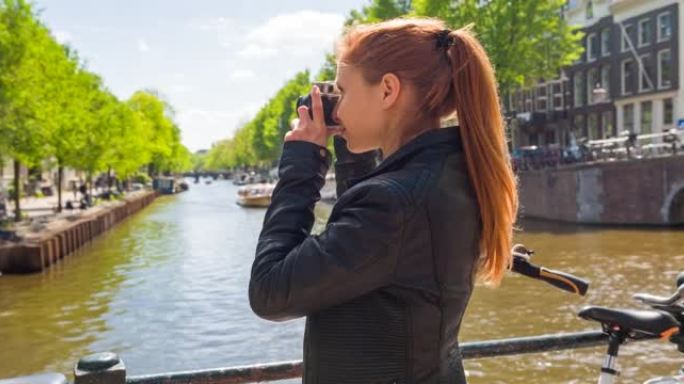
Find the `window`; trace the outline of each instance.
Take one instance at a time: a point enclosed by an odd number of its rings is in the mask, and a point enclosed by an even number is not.
[[[587,49],[586,47],[587,55],[588,59],[586,60],[589,62],[597,59],[599,47],[598,45],[597,36],[595,33],[590,33],[592,34],[589,34],[586,41],[587,41]]]
[[[624,29],[622,31],[621,36],[622,34],[621,45],[621,50],[624,52],[628,50],[630,45],[631,38],[633,33],[633,25],[624,25]]]
[[[538,141],[539,141],[537,133],[533,133],[529,135],[529,145],[539,145]]]
[[[666,40],[670,38],[672,34],[672,18],[670,12],[666,12],[658,15],[658,42]]]
[[[584,135],[583,134],[584,128],[584,115],[579,114],[581,115],[575,115],[574,118],[573,123],[575,132],[580,136]]]
[[[561,84],[562,83],[557,82],[552,85],[553,107],[555,109],[562,109],[563,107],[563,90]]]
[[[623,122],[624,130],[627,130],[629,132],[634,132],[634,105],[630,103],[631,104],[625,104],[623,107]]]
[[[592,19],[594,16],[593,4],[591,0],[589,1],[588,2],[586,8],[586,19]]]
[[[584,72],[578,72],[574,74],[574,106],[577,107],[581,106],[585,104],[584,97],[585,95],[583,87],[584,85]]]
[[[547,89],[546,85],[539,85],[537,88],[537,96],[540,97],[546,97],[547,95]]]
[[[672,58],[671,51],[668,49],[658,52],[658,88],[667,88],[671,86],[672,78]]]
[[[644,91],[648,91],[653,89],[654,70],[652,60],[650,55],[641,55],[640,58],[643,66],[643,70],[641,71],[639,77],[639,88],[640,92]]]
[[[601,32],[601,52],[602,56],[608,56],[610,53],[610,28],[604,28]]]
[[[546,131],[545,134],[545,143],[543,144],[552,144],[556,143],[556,135],[555,131]]]
[[[546,88],[545,86],[541,86],[537,88],[536,109],[538,111],[546,111],[547,107],[547,103]]]
[[[537,107],[536,111],[538,111],[542,112],[547,110],[547,100],[545,99],[540,99],[538,100],[537,101]]]
[[[665,125],[669,125],[673,123],[673,100],[672,98],[668,98],[663,100],[663,124]]]
[[[588,115],[587,123],[588,129],[588,137],[590,140],[594,140],[599,139],[598,126],[598,115],[594,113]]]
[[[612,111],[606,111],[602,113],[602,128],[603,138],[606,138],[615,135],[614,130],[613,119],[613,115]]]
[[[641,121],[640,134],[648,134],[652,132],[652,101],[645,101],[641,103]]]
[[[622,79],[622,94],[624,95],[631,94],[634,90],[634,77],[635,67],[633,59],[627,59],[622,62],[622,69],[621,73]]]
[[[639,47],[644,46],[650,44],[651,40],[651,34],[652,36],[651,29],[652,23],[650,18],[646,18],[648,19],[643,19],[639,21],[639,26],[638,43]]]
[[[590,68],[587,74],[587,99],[592,104],[597,102],[594,96],[594,89],[601,84],[599,84],[599,77],[598,68]]]
[[[609,65],[605,65],[601,67],[601,86],[606,92],[606,100],[610,100],[610,67]]]

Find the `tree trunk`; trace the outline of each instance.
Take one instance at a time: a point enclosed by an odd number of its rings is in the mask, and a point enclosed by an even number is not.
[[[62,212],[62,195],[63,173],[63,168],[62,161],[58,159],[58,165],[57,186],[57,191],[58,199],[57,212],[60,213]]]
[[[88,170],[87,178],[88,194],[87,198],[90,206],[94,205],[93,192],[92,172]]]
[[[107,172],[107,179],[108,189],[108,193],[111,194],[112,184],[112,180],[113,182],[111,175],[112,168],[113,167],[109,166]]]
[[[0,158],[0,206],[2,206],[5,202],[4,200],[6,197],[4,189],[4,172],[5,164],[4,159],[1,155]]]
[[[14,196],[15,208],[15,219],[14,217],[15,222],[21,221],[21,217],[20,198],[21,197],[20,172],[21,165],[18,159],[14,159],[14,188],[15,192]]]

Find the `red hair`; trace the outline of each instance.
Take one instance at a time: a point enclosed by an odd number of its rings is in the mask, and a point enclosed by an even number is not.
[[[337,56],[340,63],[358,67],[367,83],[377,84],[385,73],[392,73],[412,85],[425,117],[439,119],[457,113],[469,176],[477,197],[481,219],[480,259],[478,275],[486,283],[498,285],[511,264],[512,234],[518,208],[517,183],[511,166],[494,70],[484,49],[471,31],[472,24],[454,31],[447,31],[443,21],[435,19],[396,19],[375,24],[355,26],[348,30],[338,44]],[[439,34],[447,45],[437,48]]]

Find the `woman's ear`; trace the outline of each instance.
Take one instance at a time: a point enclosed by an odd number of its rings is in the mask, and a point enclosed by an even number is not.
[[[395,74],[391,73],[386,73],[381,79],[382,103],[383,109],[388,109],[392,107],[397,103],[401,89],[401,83],[399,79]]]

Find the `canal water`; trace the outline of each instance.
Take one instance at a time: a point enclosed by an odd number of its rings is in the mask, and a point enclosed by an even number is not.
[[[303,319],[275,324],[258,318],[250,310],[247,298],[249,274],[264,210],[239,208],[235,203],[236,187],[224,180],[209,184],[192,184],[188,193],[162,198],[42,274],[23,276],[0,275],[0,378],[49,371],[69,373],[79,357],[95,352],[112,351],[121,355],[131,375],[302,359]],[[596,329],[597,325],[578,319],[575,314],[585,304],[640,307],[631,301],[632,292],[643,291],[664,295],[673,291],[675,275],[684,268],[684,230],[605,229],[523,222],[517,240],[536,250],[536,262],[587,277],[592,283],[587,297],[573,296],[536,281],[510,274],[499,289],[477,288],[465,318],[461,336],[461,342]],[[594,381],[603,357],[603,348],[588,349],[466,361],[470,383],[583,383]],[[652,376],[672,373],[684,363],[684,357],[670,344],[655,341],[625,346],[621,354],[622,383],[638,383]],[[331,207],[318,206],[318,227],[322,226]]]

